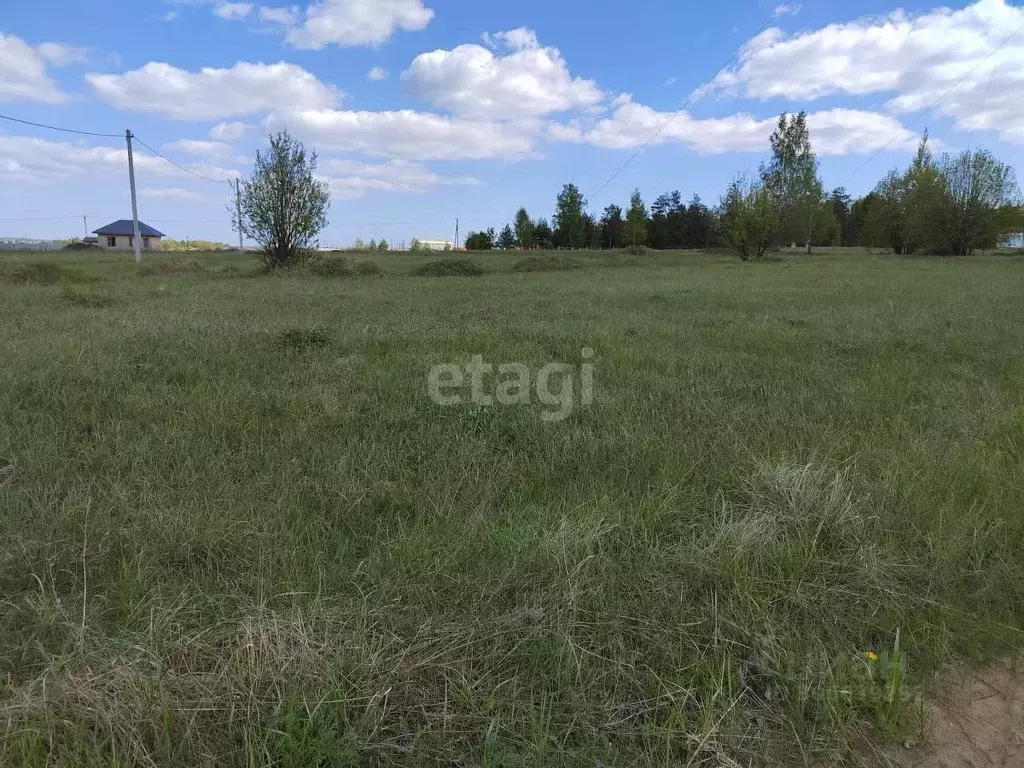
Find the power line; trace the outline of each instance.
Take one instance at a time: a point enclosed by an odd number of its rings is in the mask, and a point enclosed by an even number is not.
[[[591,195],[585,199],[589,202],[597,198],[608,186],[617,177],[648,147],[652,144],[659,135],[684,111],[690,106],[702,89],[708,85],[738,58],[743,48],[739,48],[733,54],[714,74],[694,90],[684,104],[617,170]],[[756,37],[768,27],[777,15],[773,12],[752,37]]]
[[[7,115],[0,114],[0,119],[4,119],[9,121],[41,128],[68,133],[98,137],[113,138],[124,138],[119,134],[115,134],[92,132],[65,128],[34,122],[12,117]]]
[[[227,182],[230,183],[228,179],[213,179],[188,169],[176,163],[163,155],[141,140],[138,136],[133,133],[132,138],[155,155],[176,168],[184,172],[203,180],[218,184]]]

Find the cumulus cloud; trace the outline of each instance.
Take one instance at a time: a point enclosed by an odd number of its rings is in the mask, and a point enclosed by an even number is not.
[[[491,159],[516,159],[532,154],[540,127],[537,123],[516,123],[475,120],[407,110],[374,112],[365,111],[313,110],[298,110],[272,114],[266,124],[272,130],[286,127],[322,148],[420,160]]]
[[[225,122],[215,125],[210,131],[211,138],[217,141],[232,141],[241,138],[247,130],[247,126],[241,122],[235,121],[233,122]]]
[[[319,50],[329,45],[348,46],[377,46],[389,40],[396,30],[417,31],[424,29],[433,18],[434,12],[424,6],[422,0],[320,0],[308,6],[301,26],[293,26],[286,35],[286,41],[297,48]]]
[[[336,197],[356,198],[372,191],[423,193],[429,187],[441,185],[479,185],[480,181],[472,177],[443,177],[420,163],[396,160],[385,163],[373,164],[346,159],[328,159],[321,164],[321,170],[329,182],[332,195]]]
[[[50,65],[57,67],[62,67],[74,63],[85,61],[87,49],[86,48],[59,43],[47,42],[39,45],[37,49],[40,54],[45,58]]]
[[[164,144],[164,148],[170,151],[183,152],[192,155],[214,159],[229,157],[233,152],[232,147],[225,142],[200,140],[183,139]]]
[[[118,75],[89,73],[85,79],[101,98],[118,108],[159,114],[181,120],[209,120],[281,109],[322,109],[335,106],[343,95],[336,88],[323,83],[302,67],[282,62],[275,64],[257,64],[240,62],[227,69],[204,68],[197,72],[183,70],[166,63],[150,62],[141,68]]]
[[[35,101],[50,104],[61,104],[68,98],[48,73],[48,64],[59,65],[70,62],[66,57],[68,51],[74,50],[56,43],[46,43],[34,48],[19,37],[0,33],[0,102],[20,100]]]
[[[1024,9],[1000,0],[980,0],[960,10],[941,8],[917,16],[898,11],[882,18],[870,17],[789,36],[774,27],[751,39],[742,49],[737,66],[722,73],[709,87],[707,92],[766,100],[780,97],[798,102],[832,95],[893,94],[886,104],[889,110],[898,114],[917,112],[938,102],[936,111],[953,119],[960,129],[993,129],[1009,140],[1024,141],[1024,40],[1013,33],[1024,25]]]
[[[100,146],[68,142],[60,142],[30,137],[0,134],[0,176],[23,181],[60,180],[91,174],[98,178],[109,177],[122,181],[128,164],[124,147]],[[135,170],[139,179],[151,175],[171,178],[190,179],[189,175],[159,158],[144,151],[136,150],[134,157]],[[189,170],[215,178],[235,178],[239,171],[201,162],[183,166]]]
[[[549,127],[549,136],[555,140],[579,142],[610,149],[637,149],[661,129],[653,144],[677,143],[699,152],[708,154],[767,150],[769,137],[777,124],[777,118],[759,119],[749,114],[735,114],[723,117],[699,119],[683,112],[669,122],[673,114],[654,110],[650,107],[627,100],[619,105],[611,117],[588,123],[579,120],[566,124],[555,124]],[[846,109],[833,109],[807,115],[815,150],[822,156],[872,152],[887,147],[894,150],[913,151],[919,138],[889,115]]]
[[[532,30],[522,28],[486,36],[484,41],[490,48],[473,44],[460,45],[453,50],[437,50],[419,55],[402,75],[402,80],[408,91],[440,108],[478,117],[500,118],[536,116],[597,105],[605,96],[592,80],[571,77],[567,63],[557,48],[541,46]]]
[[[374,67],[369,71],[367,76],[368,80],[375,82],[383,81],[388,78],[389,74],[388,70],[378,66],[379,67]]]
[[[216,5],[214,9],[214,14],[223,19],[228,20],[238,20],[245,19],[253,11],[253,5],[249,3],[239,2],[228,2]]]

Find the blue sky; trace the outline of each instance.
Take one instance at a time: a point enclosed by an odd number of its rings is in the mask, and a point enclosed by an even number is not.
[[[498,3],[442,0],[300,0],[295,4],[201,0],[154,2],[52,0],[8,5],[0,19],[0,114],[106,134],[131,129],[142,141],[186,168],[220,181],[245,173],[268,131],[284,126],[317,149],[334,196],[325,243],[343,245],[358,237],[401,241],[450,237],[458,216],[464,231],[509,221],[519,206],[549,217],[560,185],[573,180],[590,197],[660,128],[656,140],[590,203],[596,213],[610,202],[625,204],[634,186],[649,200],[673,188],[713,203],[735,172],[755,169],[764,156],[772,123],[783,110],[807,109],[826,187],[844,185],[856,195],[869,190],[885,170],[905,163],[925,125],[941,150],[985,146],[1015,165],[1024,133],[1024,9],[1004,0],[981,0],[941,7],[926,3],[726,0],[714,4],[663,0],[626,5],[608,0]],[[89,214],[90,229],[130,214],[123,140],[67,135],[0,120],[0,236],[53,237],[82,234],[82,214]],[[202,181],[137,148],[140,217],[173,237],[230,240],[227,184]],[[737,58],[670,123],[673,113],[735,53]]]

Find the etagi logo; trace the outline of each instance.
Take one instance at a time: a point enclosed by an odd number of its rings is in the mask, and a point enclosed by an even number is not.
[[[546,406],[540,416],[546,422],[558,422],[568,418],[576,405],[589,406],[593,399],[594,373],[594,349],[584,348],[581,352],[581,362],[578,367],[579,395],[577,401],[576,384],[577,369],[572,365],[559,362],[548,363],[538,370],[535,377],[529,366],[522,363],[509,363],[495,364],[484,362],[482,355],[475,355],[468,364],[445,363],[433,366],[428,373],[427,385],[429,397],[438,405],[449,406],[468,404],[479,406],[491,406],[496,403],[505,406],[531,406],[534,394],[541,405]]]

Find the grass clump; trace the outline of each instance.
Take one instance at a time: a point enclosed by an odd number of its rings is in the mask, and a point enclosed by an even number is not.
[[[368,260],[362,260],[355,263],[353,271],[356,275],[365,276],[376,276],[382,274],[382,269],[376,262]]]
[[[319,277],[341,277],[350,275],[353,271],[347,257],[333,253],[327,254],[315,254],[305,262],[305,269]]]
[[[279,334],[279,338],[282,345],[287,348],[296,349],[313,349],[327,346],[330,342],[330,337],[323,331],[316,329],[286,329]]]
[[[90,309],[97,309],[108,308],[114,306],[116,302],[114,298],[108,295],[92,292],[80,291],[71,289],[67,289],[62,294],[63,299],[74,306]]]
[[[43,286],[79,282],[84,278],[79,270],[48,262],[27,262],[29,263],[0,264],[0,284],[20,286]]]
[[[198,275],[204,274],[208,271],[206,265],[200,260],[185,256],[156,256],[144,259],[139,268],[139,274],[144,277],[153,276],[161,276],[168,277],[175,276]]]
[[[458,277],[479,276],[485,273],[484,269],[477,263],[469,259],[455,258],[450,258],[429,262],[416,268],[412,273],[417,276],[436,277]]]
[[[513,271],[520,272],[531,272],[564,271],[576,269],[579,265],[568,257],[561,254],[555,254],[544,256],[530,256],[520,260],[513,265]]]

